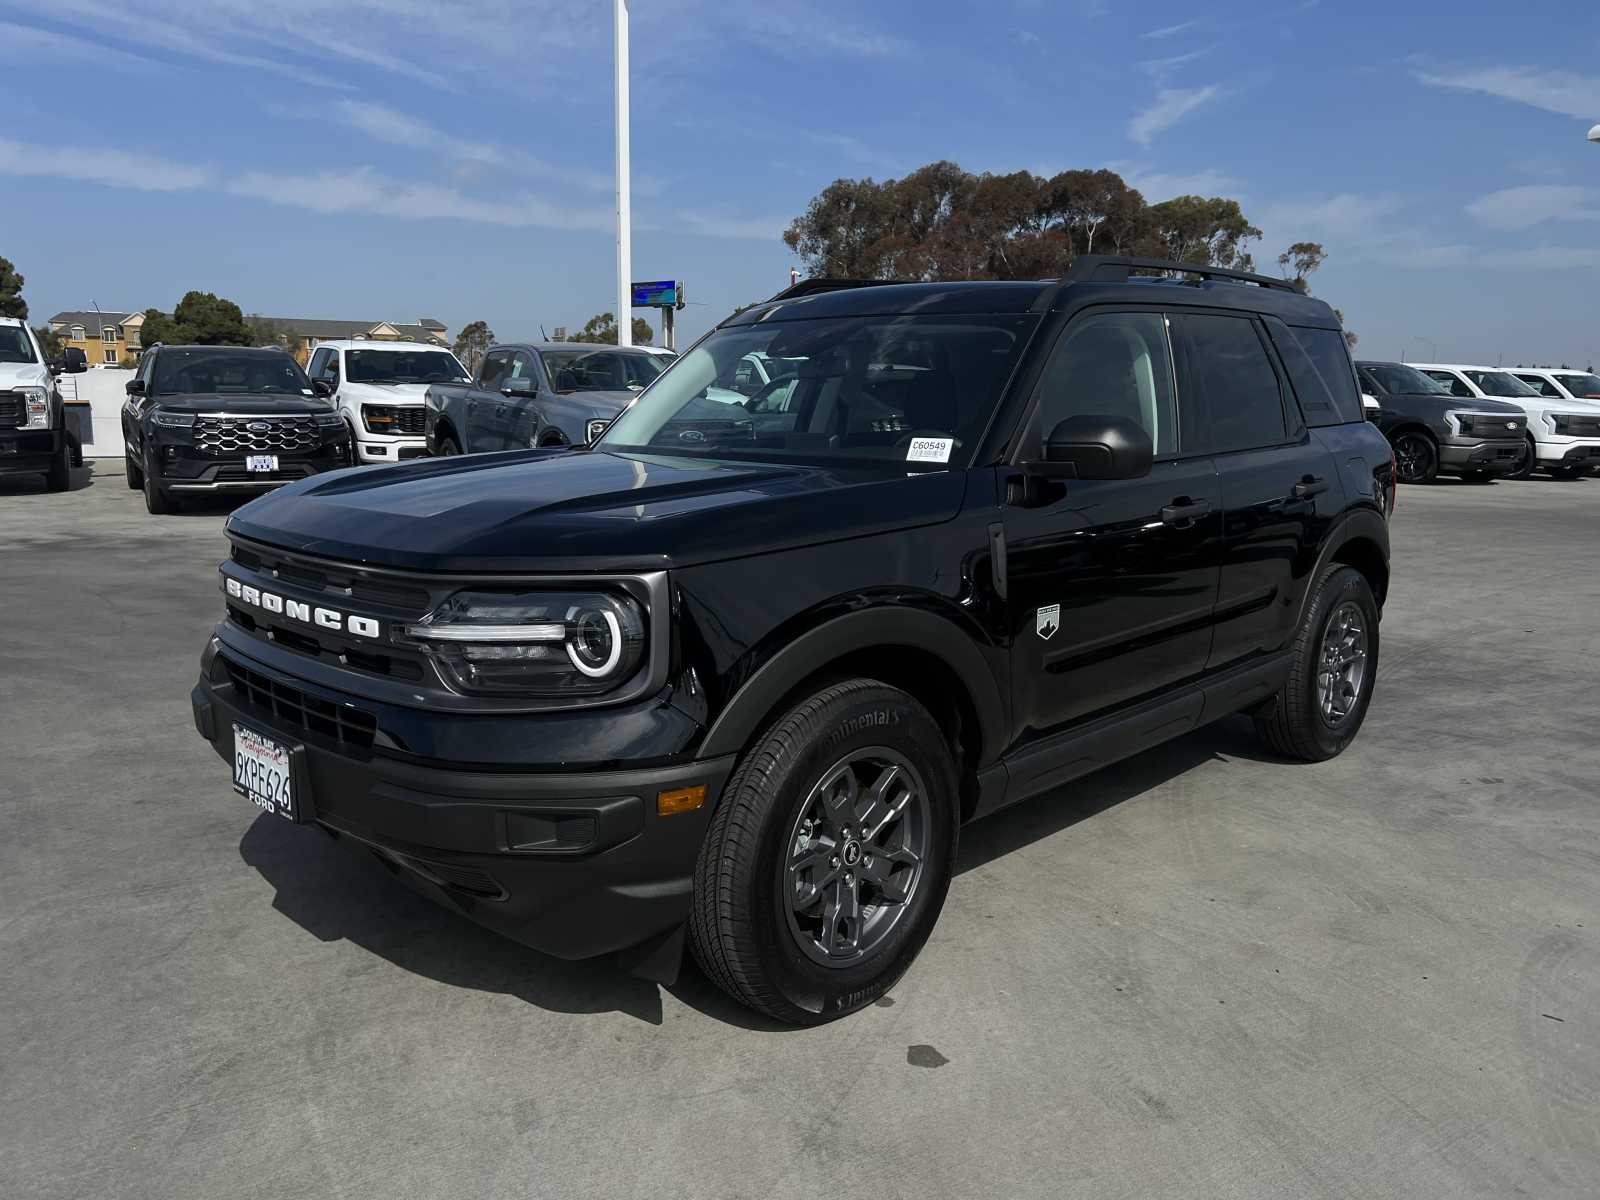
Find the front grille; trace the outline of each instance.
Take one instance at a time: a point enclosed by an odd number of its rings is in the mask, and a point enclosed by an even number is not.
[[[414,681],[423,680],[424,673],[419,661],[380,652],[377,648],[365,649],[349,644],[348,640],[336,644],[323,641],[311,628],[300,629],[275,624],[236,605],[228,604],[227,611],[229,619],[246,632],[310,658],[371,674]]]
[[[1526,429],[1526,419],[1525,415],[1499,414],[1458,414],[1456,418],[1460,426],[1462,436],[1479,438],[1487,440],[1506,439],[1521,439]]]
[[[1600,414],[1591,415],[1583,414],[1560,413],[1553,415],[1556,433],[1574,437],[1600,437]]]
[[[25,424],[27,419],[25,400],[23,396],[15,394],[0,394],[0,428],[18,428]]]
[[[425,432],[425,409],[421,406],[396,406],[362,405],[363,418],[370,433],[422,436]]]
[[[290,726],[357,748],[366,749],[372,747],[376,734],[376,719],[374,715],[353,706],[337,704],[318,698],[292,686],[275,681],[222,655],[221,660],[238,697],[243,703]]]
[[[234,543],[230,557],[243,568],[311,590],[330,593],[336,601],[345,598],[404,609],[414,619],[421,619],[434,605],[426,588],[412,587],[367,575],[355,569],[331,563],[311,565],[265,547],[247,546]]]
[[[321,434],[316,422],[311,417],[229,417],[201,416],[196,419],[193,430],[196,447],[203,452],[217,455],[259,452],[303,453],[315,450],[320,444]]]

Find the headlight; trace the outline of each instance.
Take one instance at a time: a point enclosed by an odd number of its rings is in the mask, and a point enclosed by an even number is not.
[[[167,427],[180,428],[192,427],[195,423],[196,415],[192,412],[176,411],[157,408],[152,414],[152,419],[155,424]]]
[[[545,698],[591,697],[610,692],[633,677],[642,661],[646,644],[643,608],[629,596],[600,592],[497,593],[469,592],[454,596],[419,623],[406,627],[405,635],[422,643],[448,680],[462,692],[478,695],[510,695]]]
[[[603,419],[596,419],[586,422],[586,441],[591,444],[598,440],[604,433],[611,421]]]
[[[1571,428],[1571,416],[1564,414],[1550,414],[1546,417],[1555,433],[1569,433]]]
[[[314,413],[314,420],[316,425],[325,429],[338,427],[343,425],[343,421],[340,415],[334,411],[327,413]]]
[[[23,398],[26,411],[26,421],[22,428],[40,429],[48,427],[49,415],[48,391],[42,387],[22,387],[14,390],[14,394]]]
[[[391,407],[381,406],[363,405],[361,410],[364,424],[369,432],[384,434],[393,432],[396,426],[395,410]]]

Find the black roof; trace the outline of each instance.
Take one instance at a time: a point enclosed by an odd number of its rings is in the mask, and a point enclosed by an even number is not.
[[[1087,294],[1102,302],[1149,303],[1153,290],[1170,303],[1267,313],[1293,324],[1340,328],[1337,318],[1328,303],[1309,297],[1290,281],[1225,269],[1152,260],[1086,256],[1075,261],[1065,278],[1028,281],[951,281],[928,283],[867,280],[808,280],[727,320],[725,325],[747,325],[769,320],[891,315],[1018,314],[1056,310],[1081,302]],[[1185,278],[1131,272],[1157,271],[1182,272]]]

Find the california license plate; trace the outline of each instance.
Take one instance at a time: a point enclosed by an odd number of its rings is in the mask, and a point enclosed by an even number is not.
[[[278,470],[278,458],[274,455],[248,455],[246,461],[247,471],[252,472],[273,472]]]
[[[233,786],[235,791],[249,799],[265,811],[282,816],[292,821],[297,819],[289,747],[234,722]]]

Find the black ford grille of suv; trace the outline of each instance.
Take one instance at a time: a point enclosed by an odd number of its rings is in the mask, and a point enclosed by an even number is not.
[[[227,674],[241,700],[289,725],[359,748],[370,748],[375,740],[376,720],[374,715],[361,709],[324,700],[272,679],[221,656]]]
[[[1463,436],[1474,437],[1488,440],[1522,438],[1526,425],[1526,417],[1521,415],[1476,413],[1472,414],[1458,414],[1457,419]]]
[[[320,430],[311,417],[224,417],[200,416],[193,426],[195,445],[202,451],[218,455],[257,452],[303,453],[314,450],[320,443]]]
[[[422,436],[425,432],[425,409],[421,406],[394,406],[362,405],[363,418],[369,431],[374,433]]]
[[[1563,435],[1577,437],[1600,437],[1600,414],[1593,415],[1565,413],[1552,414],[1556,432]]]
[[[18,428],[26,422],[26,409],[24,396],[15,394],[0,394],[0,428]]]

